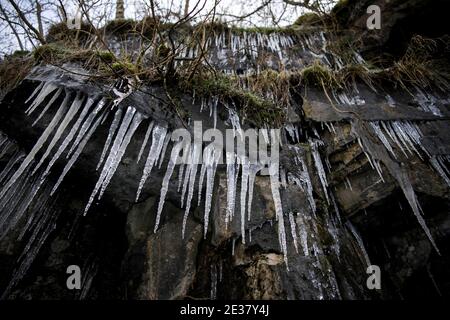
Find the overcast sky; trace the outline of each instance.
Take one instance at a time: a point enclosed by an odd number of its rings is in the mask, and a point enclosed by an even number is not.
[[[281,0],[271,0],[270,5],[266,6],[256,14],[242,21],[238,21],[234,16],[242,16],[252,12],[268,0],[190,0],[190,10],[193,10],[197,3],[197,22],[210,12],[216,2],[218,2],[216,13],[224,20],[234,25],[247,26],[259,26],[263,27],[274,26],[285,26],[291,24],[301,15],[306,11],[303,8],[287,5]],[[83,0],[87,3],[96,4],[89,12],[89,13],[97,27],[101,27],[105,22],[114,18],[115,12],[115,0]],[[14,36],[9,26],[4,20],[0,20],[0,55],[7,54],[19,49],[18,42]],[[141,19],[147,14],[149,14],[149,0],[125,0],[125,14],[126,18]],[[44,29],[48,29],[51,24],[61,22],[57,12],[58,0],[39,0],[43,8],[43,17]],[[158,15],[165,16],[169,11],[173,13],[182,13],[184,9],[185,0],[156,0]],[[78,0],[62,0],[69,16],[74,16],[77,11],[78,5]],[[31,9],[35,1],[27,0],[15,0],[23,10]],[[29,50],[34,47],[31,43],[25,36],[23,31],[19,26],[18,31],[21,35],[24,46]],[[0,0],[0,3],[4,9],[10,12],[14,12],[7,0]],[[36,25],[36,19],[35,14],[27,13],[27,17],[32,23]],[[322,0],[329,3],[328,9],[337,1],[333,0]]]

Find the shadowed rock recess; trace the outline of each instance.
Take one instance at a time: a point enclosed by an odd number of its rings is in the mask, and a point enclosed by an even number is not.
[[[450,151],[449,40],[445,16],[447,1],[341,1],[330,14],[330,19],[311,26],[300,25],[274,30],[249,30],[216,26],[203,35],[202,47],[188,39],[190,25],[174,33],[174,41],[180,44],[177,60],[164,68],[165,79],[137,77],[129,69],[148,67],[163,54],[156,35],[137,63],[124,61],[122,47],[137,54],[142,39],[130,30],[112,31],[105,27],[110,53],[95,51],[102,61],[113,59],[114,75],[101,76],[92,59],[74,58],[58,47],[58,35],[54,29],[47,39],[53,41],[23,59],[34,59],[20,83],[0,94],[0,291],[2,299],[399,299],[450,296]],[[280,161],[274,170],[264,170],[255,164],[216,164],[214,156],[223,151],[204,142],[200,151],[193,147],[186,151],[190,158],[203,153],[203,164],[175,165],[172,160],[181,146],[169,138],[177,128],[186,128],[193,133],[194,121],[201,121],[203,129],[234,129],[237,137],[242,129],[281,129]],[[381,30],[365,30],[367,5],[378,4],[384,11]],[[68,265],[78,265],[81,270],[81,290],[69,290],[66,285]],[[381,270],[381,290],[367,289],[367,265],[378,265]],[[189,70],[198,55],[206,55],[201,67],[187,79],[181,80],[181,70]]]

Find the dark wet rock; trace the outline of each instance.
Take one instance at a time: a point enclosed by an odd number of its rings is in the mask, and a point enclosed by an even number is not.
[[[388,87],[377,93],[358,82],[360,104],[332,104],[322,91],[308,86],[286,111],[288,123],[301,127],[300,142],[283,132],[281,163],[287,174],[302,171],[291,147],[299,148],[310,177],[317,211],[313,212],[306,193],[300,185],[290,182],[280,188],[284,219],[277,219],[269,176],[258,173],[255,182],[250,222],[246,221],[243,235],[241,229],[240,178],[237,183],[236,203],[233,221],[225,227],[227,190],[226,167],[220,164],[215,179],[208,229],[204,235],[204,204],[197,205],[198,185],[196,180],[191,209],[187,222],[185,240],[181,236],[184,212],[178,191],[179,167],[173,173],[158,229],[154,232],[162,182],[168,161],[168,152],[160,169],[155,165],[137,203],[135,198],[144,163],[136,161],[150,118],[172,129],[183,127],[182,120],[166,103],[167,96],[160,85],[145,86],[125,99],[119,107],[132,105],[148,117],[137,130],[101,201],[96,201],[86,216],[81,215],[100,173],[96,169],[113,116],[112,112],[99,127],[61,186],[55,208],[59,209],[55,226],[27,271],[5,298],[14,299],[297,299],[384,299],[441,295],[448,296],[450,292],[449,258],[450,222],[448,215],[450,192],[448,186],[427,161],[414,154],[404,154],[394,146],[397,158],[393,159],[363,125],[370,121],[412,121],[423,134],[422,143],[431,156],[450,155],[448,95],[439,92],[435,106],[442,115],[423,110],[414,98],[397,88]],[[32,127],[34,118],[25,115],[25,101],[40,81],[50,81],[69,90],[99,97],[109,96],[112,83],[89,81],[88,72],[75,63],[63,66],[77,73],[70,75],[53,66],[39,64],[16,89],[8,93],[1,102],[0,130],[27,153],[48,125],[62,99],[58,99],[41,121]],[[383,15],[384,29],[373,37],[360,30],[368,42],[368,51],[399,39],[394,31],[409,25],[410,12],[429,5],[428,1],[385,2],[381,10],[389,10],[390,15]],[[19,257],[26,244],[18,235],[32,213],[27,211],[17,225],[0,239],[0,291],[6,288],[20,261]],[[404,197],[405,181],[399,181],[400,170],[414,189],[430,230],[441,252],[439,256],[422,229]],[[201,102],[173,87],[175,95],[191,120],[187,130],[193,131],[192,121],[201,121],[204,129],[213,127],[214,123],[208,112],[200,112]],[[366,263],[363,250],[348,227],[350,222],[358,229],[371,261],[382,268],[382,290],[374,292],[366,289]],[[362,28],[366,18],[361,13],[368,1],[348,1],[351,10],[343,23],[350,28]],[[328,179],[328,194],[323,188],[312,153],[310,139],[320,138],[324,144],[319,149]],[[83,277],[83,291],[69,291],[66,286],[66,267],[79,264]],[[360,146],[358,137],[373,148],[382,169],[383,181]],[[221,105],[218,111],[217,128],[223,132],[230,127],[227,109]],[[66,151],[57,162],[48,180],[54,183],[66,162]],[[277,232],[283,221],[287,240],[287,266]],[[312,56],[301,52],[302,60],[293,58],[287,68],[297,68],[297,64],[311,62]],[[295,221],[297,240],[292,236],[291,221]],[[228,68],[218,59],[214,59],[220,70]],[[387,94],[396,100],[395,108],[390,103]],[[336,205],[326,198],[334,195]],[[7,164],[0,156],[1,169]],[[246,70],[250,67],[244,64],[238,67]],[[361,126],[354,135],[356,123]]]

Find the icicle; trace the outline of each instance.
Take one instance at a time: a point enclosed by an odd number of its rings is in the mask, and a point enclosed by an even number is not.
[[[56,218],[59,213],[55,211],[51,212],[46,211],[41,215],[38,223],[33,230],[31,235],[23,251],[18,260],[19,263],[17,268],[15,269],[11,280],[0,298],[1,300],[6,299],[11,291],[21,278],[22,279],[26,272],[29,268],[43,245],[50,234],[56,227]]]
[[[138,155],[137,162],[138,164],[140,160],[146,145],[149,138],[150,134],[152,131],[154,125],[154,121],[151,121],[149,124],[148,128],[145,135],[143,142]]]
[[[366,137],[366,128],[363,128],[359,122],[355,122],[352,126],[353,134],[364,139],[364,142],[370,152],[378,163],[381,159],[393,178],[394,177],[400,186],[414,214],[436,251],[440,254],[439,250],[420,212],[420,208],[414,190],[407,174],[402,167],[398,163],[391,160],[384,148],[379,147]]]
[[[318,145],[324,144],[322,143],[324,142],[309,140],[310,144],[312,153],[314,160],[315,165],[318,172],[319,178],[321,182],[323,190],[324,190],[324,194],[328,204],[331,202],[329,202],[328,191],[328,184],[325,171],[322,163],[318,149]]]
[[[209,216],[212,201],[212,197],[214,182],[215,175],[217,163],[220,158],[221,150],[216,149],[213,144],[211,144],[205,148],[206,158],[205,156],[206,172],[206,187],[205,202],[204,225],[204,238],[206,238],[207,230],[208,230]]]
[[[51,192],[52,196],[56,191],[66,175],[78,158],[87,143],[92,135],[100,124],[103,118],[102,116],[99,116],[92,126],[90,127],[88,132],[86,133],[81,141],[64,168],[57,182],[54,186]]]
[[[396,128],[396,132],[404,143],[406,147],[410,146],[413,151],[422,159],[422,157],[416,148],[415,149],[414,142],[415,142],[420,145],[420,134],[414,131],[415,129],[408,126],[407,123],[403,123],[399,121],[395,121],[391,123]]]
[[[244,157],[241,161],[242,172],[241,179],[241,191],[240,195],[241,217],[241,227],[242,243],[245,244],[245,221],[246,201],[246,197],[248,188],[249,172],[250,166],[248,158]]]
[[[289,213],[289,218],[291,229],[291,234],[293,239],[293,243],[297,254],[298,252],[298,243],[297,236],[296,225],[294,217],[292,212]]]
[[[236,137],[236,132],[238,133],[242,141],[243,137],[242,129],[241,127],[239,117],[237,113],[233,108],[227,107],[229,114],[229,120],[232,125],[233,129],[233,133]]]
[[[109,175],[111,171],[115,171],[116,165],[121,161],[118,158],[122,144],[128,131],[130,124],[134,118],[136,111],[135,107],[128,107],[123,119],[108,157],[106,161],[100,176],[97,182],[91,195],[84,211],[84,216],[87,213],[97,194],[101,189],[106,188],[107,184],[105,184]],[[87,118],[86,122],[89,120]],[[126,144],[124,147],[126,148]]]
[[[442,296],[442,294],[437,284],[431,271],[430,265],[427,265],[426,269],[427,269],[428,276],[429,276],[432,283],[436,291],[441,298]]]
[[[44,101],[46,97],[50,94],[57,88],[54,84],[48,83],[46,83],[42,89],[29,107],[25,112],[27,115],[31,115],[38,106]]]
[[[301,152],[299,147],[295,146],[289,146],[290,149],[295,151],[296,155],[295,160],[297,165],[300,170],[299,176],[298,176],[305,185],[309,203],[312,211],[315,215],[316,210],[315,199],[314,201],[313,193],[313,189],[311,180],[306,163],[306,162]]]
[[[418,103],[422,110],[427,111],[425,112],[430,112],[434,115],[439,116],[443,116],[442,113],[438,107],[436,106],[437,100],[432,94],[426,93],[420,90],[419,88],[415,87],[415,88],[417,92],[415,96],[415,101]]]
[[[170,180],[178,158],[180,151],[183,146],[183,141],[179,141],[181,142],[176,143],[172,149],[166,172],[164,176],[161,188],[160,200],[159,201],[158,208],[155,225],[154,230],[154,234],[157,231],[160,221],[161,214],[164,206],[165,199],[168,189]]]
[[[177,192],[179,192],[181,191],[182,181],[183,183],[184,172],[186,165],[187,164],[181,163],[179,167],[178,176],[178,183]]]
[[[282,252],[284,256],[284,261],[288,270],[289,270],[288,266],[287,251],[286,237],[284,221],[280,192],[279,191],[279,169],[277,163],[271,163],[269,166],[270,181],[272,194],[274,202],[277,220],[278,220],[278,235],[281,248]]]
[[[194,143],[192,147],[192,159],[191,157],[192,164],[192,168],[190,169],[189,184],[188,194],[187,196],[185,212],[183,219],[182,233],[182,237],[184,240],[185,231],[187,220],[189,213],[193,196],[196,176],[197,174],[197,168],[200,155],[200,146],[195,143]]]
[[[117,153],[109,169],[101,188],[98,198],[99,199],[102,197],[114,174],[116,170],[119,165],[122,158],[126,151],[126,149],[138,127],[144,118],[143,114],[136,112],[126,133],[126,134],[121,143]]]
[[[48,145],[46,150],[44,154],[32,172],[32,175],[35,174],[40,167],[44,162],[54,147],[61,137],[64,131],[79,110],[84,98],[82,94],[78,93],[75,99],[67,112],[65,116],[59,125],[52,139]]]
[[[138,201],[140,194],[145,183],[152,170],[153,167],[161,152],[167,132],[167,127],[163,126],[155,125],[152,135],[152,142],[144,168],[143,174],[140,181],[136,197],[136,201]]]
[[[28,167],[33,160],[36,155],[47,140],[50,135],[56,127],[66,110],[66,104],[63,103],[58,110],[50,123],[44,131],[32,149],[16,171],[6,184],[5,184],[0,192],[0,198],[2,198],[5,194]]]
[[[122,117],[123,112],[121,108],[118,108],[115,113],[115,115],[111,125],[109,131],[100,159],[96,168],[96,172],[99,169],[103,162],[110,145],[115,134],[119,126],[120,121]]]
[[[227,205],[225,221],[227,227],[229,222],[231,222],[232,218],[234,215],[236,195],[236,174],[235,154],[233,153],[226,153],[227,173]]]
[[[61,88],[59,88],[55,94],[54,94],[45,107],[40,114],[32,124],[32,126],[35,126],[36,124],[48,110],[50,107],[54,102],[60,95],[63,89]],[[70,97],[70,92],[69,94],[66,90],[66,95],[69,95]]]
[[[204,160],[201,166],[199,181],[198,196],[198,206],[200,206],[201,201],[201,197],[203,185],[204,179],[206,173],[206,169],[205,158],[202,159]]]
[[[66,149],[75,136],[75,135],[83,121],[85,117],[89,111],[93,103],[93,100],[89,99],[88,100],[78,118],[68,134],[50,161],[43,175],[44,179],[47,176],[55,162],[58,160],[61,155]]]
[[[14,167],[18,164],[24,159],[26,155],[21,151],[18,150],[12,155],[10,159],[6,165],[3,169],[0,174],[0,186],[3,182],[5,178],[6,179],[10,174]]]
[[[166,135],[165,142],[164,140],[164,144],[159,160],[158,169],[160,169],[162,165],[166,152],[168,146],[171,138],[171,135]]]
[[[29,102],[43,87],[45,83],[44,82],[40,82],[39,84],[32,93],[27,99],[25,102],[25,104]]]
[[[352,191],[352,189],[353,191],[352,186],[348,177],[346,175],[345,180],[345,182],[350,190]]]
[[[296,132],[295,128],[292,123],[290,123],[286,125],[284,129],[286,130],[294,143],[298,142],[297,135],[296,137]]]
[[[378,123],[376,122],[369,122],[369,123],[372,127],[373,128],[375,133],[380,140],[386,148],[393,156],[396,160],[396,156],[389,142],[386,137],[383,133]]]
[[[450,177],[446,174],[446,170],[445,166],[441,160],[437,157],[439,156],[433,156],[430,158],[430,162],[432,166],[435,170],[442,178],[449,187],[450,187]]]
[[[192,146],[189,146],[186,151],[186,156],[184,162],[186,162],[184,175],[183,186],[181,195],[181,199],[180,204],[181,202],[181,208],[185,207],[184,206],[184,200],[188,185],[191,171],[192,167],[191,159],[192,157],[191,150]]]
[[[334,209],[339,222],[342,223],[340,215],[340,212],[334,196],[332,191],[331,193],[330,191],[330,196],[333,206]]]
[[[301,243],[304,255],[305,256],[309,256],[308,239],[308,234],[306,222],[305,222],[303,217],[299,214],[297,217],[299,224],[299,231]]]
[[[361,251],[363,254],[367,266],[370,266],[371,264],[368,253],[367,252],[361,237],[353,225],[350,221],[347,221],[346,223],[357,242],[358,246],[359,246]]]
[[[89,129],[94,121],[97,115],[102,111],[104,107],[106,102],[105,99],[101,99],[97,104],[95,108],[91,111],[81,127],[76,138],[75,137],[75,142],[74,142],[69,150],[69,154],[68,152],[67,157],[68,159],[76,149],[78,145],[81,141],[86,133]],[[95,101],[95,98],[91,98],[91,99]]]

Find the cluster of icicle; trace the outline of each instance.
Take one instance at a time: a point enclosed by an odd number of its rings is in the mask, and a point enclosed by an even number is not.
[[[422,141],[423,134],[417,124],[406,120],[399,120],[397,121],[375,121],[367,123],[372,134],[379,139],[382,149],[376,144],[374,144],[368,136],[367,128],[362,128],[359,122],[354,122],[352,128],[363,151],[367,157],[372,168],[376,170],[380,177],[381,181],[385,181],[383,175],[381,163],[388,169],[389,173],[399,184],[413,212],[428,238],[438,253],[440,252],[423,217],[423,213],[407,173],[402,166],[398,152],[400,152],[407,158],[415,154],[421,159],[425,161],[424,156],[428,159],[431,165],[442,178],[448,186],[450,186],[449,171],[446,164],[449,159],[448,155],[430,155]]]
[[[66,157],[66,163],[55,184],[50,187],[49,196],[53,195],[77,160],[97,128],[113,113],[108,135],[97,166],[100,175],[84,210],[85,215],[96,199],[101,199],[117,169],[135,132],[147,117],[131,106],[120,108],[100,97],[85,96],[81,93],[74,93],[50,83],[41,83],[26,101],[30,104],[25,113],[30,116],[37,114],[33,125],[37,123],[57,100],[62,100],[50,122],[30,152],[26,155],[22,154],[23,161],[13,170],[14,164],[7,165],[11,173],[7,178],[0,192],[0,199],[9,199],[16,190],[20,189],[25,179],[32,179],[36,182],[26,195],[27,200],[20,203],[21,212],[25,211],[45,183],[55,164],[61,158]],[[182,234],[184,238],[186,223],[194,193],[196,181],[198,175],[198,203],[200,203],[204,182],[206,185],[204,222],[206,235],[211,207],[215,176],[222,151],[211,144],[202,149],[194,144],[188,148],[185,156],[190,159],[179,166],[179,189],[181,189],[181,202],[185,210]],[[252,164],[244,157],[239,159],[227,153],[228,198],[227,211],[227,224],[233,219],[237,179],[240,167],[241,175],[241,209],[242,241],[245,242],[245,221],[250,218],[254,183],[257,172],[262,169],[262,164]],[[161,166],[171,138],[166,124],[155,123],[149,119],[145,136],[136,161],[145,160],[142,176],[137,189],[136,201],[138,200],[145,184],[155,166]],[[287,248],[279,186],[279,171],[278,164],[273,164],[268,167],[279,227],[280,245],[286,258]],[[176,161],[184,144],[180,142],[173,144],[162,185],[155,226],[155,233],[159,225],[169,184],[176,165]],[[235,110],[229,106],[230,123],[234,129],[236,137],[242,138],[239,118]],[[208,102],[212,114],[216,115],[217,99]],[[198,168],[200,154],[203,160]],[[266,131],[266,141],[271,139]],[[35,159],[37,154],[43,154],[39,159]]]
[[[319,292],[318,299],[324,299],[324,288],[327,287],[327,291],[330,299],[338,299],[341,297],[334,272],[328,260],[324,255],[320,239],[317,239],[319,218],[316,214],[316,206],[313,194],[313,187],[306,163],[304,151],[297,145],[287,145],[288,149],[293,152],[294,165],[287,174],[287,178],[284,177],[286,174],[284,169],[281,169],[281,185],[286,188],[289,184],[297,185],[306,196],[309,206],[311,214],[301,211],[289,212],[289,216],[290,233],[295,251],[298,253],[300,247],[304,256],[311,258],[313,268],[310,269],[309,276],[313,285]],[[339,229],[342,225],[340,218],[340,214],[333,197],[332,199],[335,206],[335,214],[327,213],[323,214],[324,224],[333,240],[332,248],[337,258],[340,259],[340,252]],[[318,140],[311,140],[310,145],[314,152],[313,158],[316,170],[322,183],[327,180],[318,148],[322,143]],[[325,194],[328,194],[327,185],[323,185]]]
[[[285,51],[295,45],[293,37],[287,34],[279,33],[273,33],[269,34],[249,32],[236,33],[231,30],[219,33],[215,33],[212,37],[207,38],[206,43],[203,47],[203,50],[216,51],[216,54],[220,61],[226,60],[228,55],[232,57],[246,57],[247,55],[256,60],[261,52],[271,52],[276,55],[282,61],[285,57]],[[178,53],[178,60],[176,60],[176,66],[184,63],[182,62],[194,59],[200,54],[200,44],[193,45],[195,46],[180,45],[181,48]]]
[[[197,58],[204,51],[208,52],[209,63],[214,64],[216,59],[223,66],[234,64],[229,62],[229,58],[243,63],[248,62],[249,65],[257,60],[262,54],[271,53],[280,61],[284,64],[289,62],[288,56],[288,51],[296,47],[300,49],[314,60],[318,60],[331,69],[340,70],[346,65],[342,59],[327,48],[328,43],[324,31],[312,31],[308,33],[293,35],[281,32],[274,32],[269,34],[256,32],[235,32],[231,29],[226,31],[216,33],[206,39],[206,43],[200,49],[200,45],[195,41],[190,41],[196,45],[188,45],[181,43],[177,43],[177,48],[179,48],[175,62],[175,67],[183,65],[185,61],[190,61]],[[248,67],[238,73],[233,69],[224,69],[223,72],[234,75],[245,76],[251,75],[259,71],[259,68],[255,69]],[[352,63],[359,64],[365,64],[364,60],[358,52],[353,52],[352,59]],[[214,55],[215,59],[211,59]]]
[[[416,123],[406,120],[400,120],[396,121],[379,121],[369,122],[374,132],[386,149],[392,156],[394,159],[398,159],[399,155],[393,149],[397,149],[407,158],[415,154],[421,159],[425,161],[424,156],[429,159],[431,166],[435,169],[436,173],[440,175],[447,185],[450,187],[450,173],[447,165],[450,159],[449,155],[431,155],[422,142],[423,135],[419,127]],[[383,178],[379,170],[380,177],[383,181]]]
[[[283,54],[282,50],[292,47],[294,45],[294,41],[293,37],[287,34],[275,33],[266,34],[262,33],[244,32],[237,34],[230,30],[215,35],[207,40],[207,47],[213,47],[223,49],[229,49],[233,56],[242,55],[245,53],[249,53],[255,60],[261,50],[272,52],[278,55],[281,61],[283,58]]]
[[[443,99],[436,96],[431,92],[426,92],[416,86],[411,87],[411,92],[413,95],[413,100],[417,103],[419,110],[427,112],[439,117],[443,116],[442,112],[439,107],[439,105],[445,105],[449,103],[450,99]],[[361,96],[356,82],[353,82],[351,88],[337,92],[336,90],[332,90],[332,94],[334,99],[336,103],[344,105],[353,106],[361,106],[366,104],[366,102]],[[393,97],[387,94],[385,98],[386,103],[392,108],[396,108],[397,104]],[[378,91],[373,87],[369,87],[375,92]]]
[[[21,230],[16,239],[18,241],[25,240],[25,244],[17,261],[17,266],[13,272],[9,283],[1,295],[1,299],[5,299],[17,283],[25,274],[31,265],[41,248],[47,238],[56,226],[56,220],[60,212],[56,205],[56,199],[50,196],[50,186],[44,182],[43,186],[39,175],[32,176],[29,167],[24,173],[8,191],[3,193],[0,198],[0,240],[9,234],[17,225],[21,224]],[[21,166],[27,155],[17,146],[17,144],[2,133],[0,133],[0,161],[5,164],[0,171],[0,186],[4,187],[6,182],[10,180],[16,169]]]

